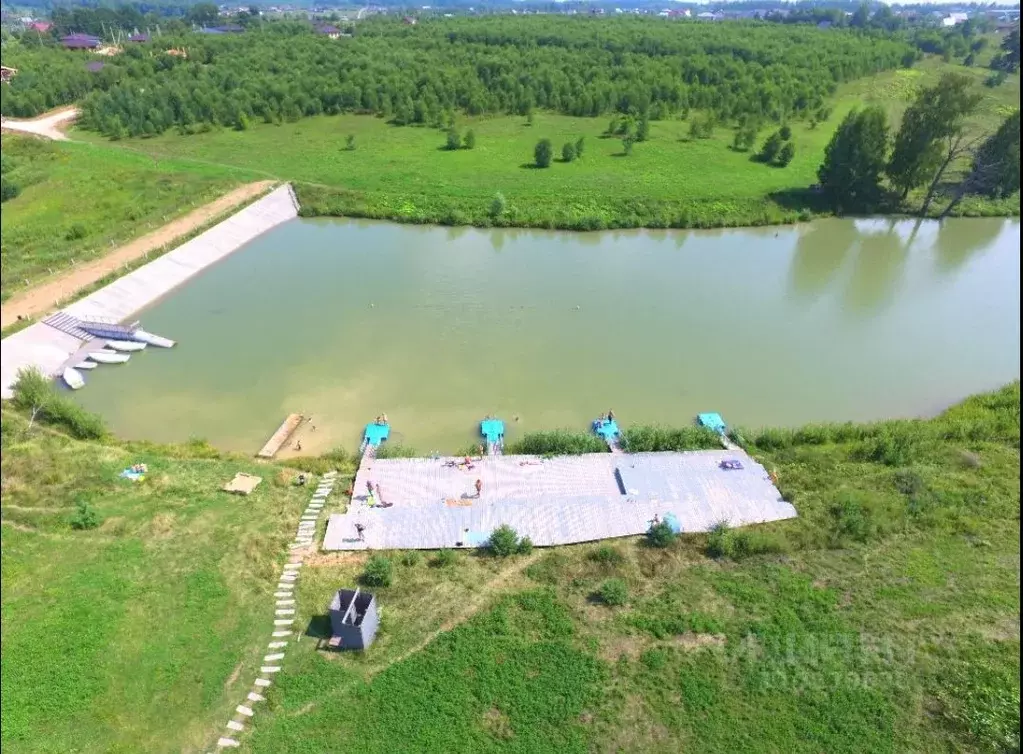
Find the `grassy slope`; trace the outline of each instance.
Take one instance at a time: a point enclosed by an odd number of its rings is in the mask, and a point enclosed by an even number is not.
[[[2,294],[5,298],[25,285],[24,281],[36,282],[54,271],[68,268],[72,261],[83,262],[100,256],[115,246],[153,229],[218,196],[237,182],[225,170],[167,161],[157,162],[143,155],[75,143],[55,144],[32,138],[4,134],[2,144],[5,157],[17,163],[10,176],[22,187],[22,193],[2,206]]]
[[[758,555],[736,562],[705,557],[705,536],[686,538],[667,550],[654,550],[635,540],[615,542],[621,564],[595,562],[595,545],[567,547],[501,562],[460,553],[456,565],[442,569],[421,558],[407,565],[397,558],[395,586],[377,590],[384,614],[379,641],[366,656],[321,654],[310,641],[295,648],[269,698],[272,717],[257,717],[252,749],[261,752],[342,752],[353,739],[362,751],[665,752],[804,751],[808,752],[995,751],[1019,746],[1019,387],[970,400],[937,420],[879,425],[875,432],[855,427],[762,434],[760,454],[779,472],[783,489],[800,511],[800,519],[757,528],[761,536],[783,544],[784,554]],[[299,610],[317,634],[331,590],[357,580],[362,556],[323,556],[319,566],[307,569],[299,591]],[[613,575],[629,582],[630,605],[614,610],[594,602],[593,593]],[[458,626],[423,646],[431,631]],[[838,514],[836,505],[860,512]]]
[[[4,410],[2,538],[2,741],[4,750],[27,752],[196,751],[209,744],[253,679],[272,616],[272,592],[277,570],[308,493],[276,481],[279,469],[242,459],[217,458],[202,446],[170,449],[77,442],[36,426],[26,437],[23,418]],[[218,489],[240,469],[260,474],[265,481],[248,499],[225,494]],[[78,500],[88,500],[104,520],[98,530],[74,532],[68,523]],[[121,469],[139,460],[149,464],[150,474],[138,485],[116,477]]]
[[[346,752],[356,737],[362,751],[809,751],[996,750],[1019,736],[1019,384],[970,400],[935,420],[762,432],[752,440],[801,518],[757,528],[757,536],[782,550],[737,561],[708,559],[703,536],[688,537],[661,551],[633,539],[614,542],[621,563],[596,562],[592,545],[560,548],[502,561],[459,553],[453,566],[438,567],[419,554],[396,564],[396,584],[378,591],[383,611],[379,642],[365,655],[322,655],[307,637],[292,648],[245,745],[258,752]],[[202,446],[172,449],[74,442],[39,427],[26,437],[23,418],[4,411],[2,742],[20,751],[195,751],[212,741],[250,678],[269,627],[274,571],[305,495],[274,482],[277,469],[241,460],[210,458]],[[363,555],[323,555],[308,562],[299,589],[299,620],[321,636],[330,592],[357,579]],[[268,481],[245,501],[216,491],[235,470],[259,472]],[[75,500],[90,499],[106,522],[95,531],[74,532],[66,524]],[[591,596],[612,575],[627,580],[631,602],[610,610]],[[115,478],[119,469],[139,459],[150,463],[150,477],[138,487]]]
[[[530,126],[520,117],[501,117],[460,123],[463,132],[471,126],[478,139],[474,151],[444,152],[444,134],[436,129],[391,127],[381,119],[365,116],[316,117],[278,126],[259,124],[244,132],[226,130],[186,137],[173,134],[125,143],[151,154],[197,160],[196,164],[227,165],[306,184],[298,188],[305,210],[311,214],[347,214],[445,223],[488,222],[487,211],[496,192],[502,192],[509,204],[508,224],[568,227],[648,224],[706,226],[775,222],[805,217],[805,199],[783,197],[815,182],[823,149],[847,109],[864,102],[880,102],[897,118],[917,86],[935,81],[941,72],[957,69],[983,81],[988,71],[928,60],[915,69],[886,73],[841,87],[830,121],[813,130],[801,122],[792,126],[798,155],[784,170],[750,161],[750,154],[731,151],[732,129],[719,127],[713,139],[689,141],[687,123],[675,120],[652,123],[651,140],[637,145],[632,155],[624,158],[620,140],[599,138],[609,119],[580,119],[543,113]],[[992,129],[1019,100],[1019,76],[1014,76],[998,89],[983,88],[985,100],[976,125]],[[562,143],[586,136],[585,157],[570,164],[555,163],[548,171],[531,169],[533,147],[539,138],[551,138],[559,156]],[[1018,214],[1018,196],[1005,203],[967,203],[965,213]],[[356,137],[356,150],[345,151],[345,136]],[[780,202],[767,198],[779,193]]]

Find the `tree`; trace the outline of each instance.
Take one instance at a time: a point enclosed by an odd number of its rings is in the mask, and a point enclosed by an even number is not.
[[[1020,174],[1020,135],[1021,125],[1020,110],[1017,109],[1005,119],[996,132],[988,137],[976,152],[970,171],[958,187],[952,200],[939,216],[943,219],[959,204],[966,194],[977,194],[995,198],[1007,196],[1020,190],[1021,181]]]
[[[777,164],[782,167],[786,166],[791,162],[795,155],[795,148],[793,142],[789,141],[786,141],[779,152],[777,159]]]
[[[1001,52],[992,59],[991,64],[991,68],[1001,71],[1011,73],[1016,72],[1020,66],[1020,47],[1019,26],[1007,35],[1000,46]]]
[[[511,527],[506,524],[502,524],[495,529],[491,534],[487,544],[488,550],[493,554],[500,557],[507,557],[517,552],[519,547],[519,538],[517,532]]]
[[[745,152],[751,149],[755,142],[757,133],[755,125],[751,124],[745,124],[738,129],[733,138],[733,148],[737,151]]]
[[[464,148],[470,150],[474,149],[476,143],[476,139],[474,131],[470,129],[466,133],[463,142]]]
[[[534,161],[537,168],[548,168],[552,162],[553,156],[553,147],[551,141],[545,138],[540,140],[536,145],[534,149]]]
[[[942,162],[942,143],[961,134],[965,119],[975,110],[982,97],[975,92],[970,78],[959,74],[944,74],[935,86],[922,89],[906,111],[895,139],[891,157],[885,172],[903,200],[911,190],[934,178]]]
[[[626,157],[627,156],[631,155],[635,141],[635,138],[631,136],[627,136],[622,139],[623,153]]]
[[[356,142],[354,134],[349,134],[346,138],[346,151],[354,151],[356,147]]]
[[[786,125],[782,125],[778,132],[782,140],[787,141],[791,139],[792,134],[791,129],[789,125],[785,124]],[[888,6],[883,6],[886,8]]]
[[[580,136],[575,143],[575,154],[576,158],[581,158],[583,155],[585,144],[585,137]]]
[[[566,142],[562,148],[562,160],[567,163],[574,161],[576,156],[574,144],[571,142]]]
[[[848,210],[864,210],[874,208],[881,197],[881,177],[885,167],[889,141],[889,128],[884,110],[878,106],[869,106],[863,109],[854,109],[842,121],[826,148],[824,160],[818,170],[818,177],[822,192],[835,208]]]
[[[457,129],[452,128],[447,131],[447,135],[445,149],[451,151],[460,150],[462,143],[461,137]]]
[[[775,131],[766,139],[757,155],[757,159],[763,162],[768,163],[773,162],[780,152],[784,143],[779,131]]]
[[[676,540],[676,534],[668,523],[664,521],[659,521],[650,525],[647,534],[647,541],[652,546],[660,548],[666,548]]]
[[[216,5],[212,3],[200,3],[190,7],[185,17],[188,23],[202,27],[207,27],[217,23],[219,16],[218,9]]]
[[[526,119],[528,127],[534,125],[534,111],[530,108],[526,114]]]
[[[640,117],[637,127],[636,136],[636,140],[641,142],[646,141],[649,137],[650,124],[649,123],[649,117],[645,111]]]

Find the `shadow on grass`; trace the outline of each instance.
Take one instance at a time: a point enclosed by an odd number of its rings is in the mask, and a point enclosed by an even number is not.
[[[528,163],[524,163],[519,166],[522,169],[531,170],[535,170],[548,169],[550,168],[543,168],[538,165],[534,162],[530,162]]]
[[[769,198],[779,206],[785,209],[795,211],[806,211],[816,213],[829,212],[832,208],[820,190],[813,187],[785,189],[769,193]]]
[[[311,618],[305,630],[304,635],[308,637],[316,639],[321,642],[326,642],[331,638],[332,632],[330,618],[326,613],[321,615],[317,615]]]

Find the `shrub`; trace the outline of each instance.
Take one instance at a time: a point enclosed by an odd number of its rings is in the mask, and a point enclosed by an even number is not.
[[[13,387],[13,402],[16,407],[34,413],[37,420],[60,427],[77,439],[96,439],[104,436],[106,432],[101,416],[86,411],[74,401],[59,394],[51,381],[35,368],[20,371],[17,381]]]
[[[836,540],[849,538],[862,543],[871,537],[876,528],[870,508],[863,499],[850,493],[843,493],[830,508],[830,512],[833,518],[833,530]]]
[[[791,139],[792,134],[790,126],[786,124],[781,127],[778,132],[782,140],[787,141]]]
[[[580,433],[561,430],[530,433],[525,435],[518,441],[506,447],[506,452],[510,454],[529,455],[577,455],[587,453],[597,453],[606,452],[607,446],[599,437],[591,433]]]
[[[20,186],[16,183],[5,176],[0,176],[0,203],[16,198],[20,193]]]
[[[750,556],[764,554],[783,552],[787,549],[785,541],[778,537],[766,533],[748,529],[734,530],[725,522],[720,522],[711,528],[706,549],[707,556],[718,558],[729,558],[738,561]]]
[[[487,544],[487,549],[494,555],[501,557],[506,557],[516,553],[518,549],[519,542],[519,538],[516,531],[511,527],[506,524],[502,524],[495,529],[491,534]]]
[[[71,241],[83,239],[87,234],[87,229],[82,223],[75,223],[65,232],[65,240]]]
[[[602,545],[590,554],[590,559],[598,563],[609,566],[616,566],[621,565],[624,561],[624,557],[619,550],[612,546],[608,545]]]
[[[575,143],[575,154],[576,158],[580,158],[583,156],[585,144],[585,137],[581,136]]]
[[[632,154],[635,138],[631,136],[627,136],[622,139],[623,154],[627,156]]]
[[[535,165],[539,168],[548,168],[552,162],[553,156],[553,147],[550,139],[541,139],[536,145],[534,149],[534,159]]]
[[[779,131],[775,131],[765,141],[757,155],[757,159],[763,162],[768,163],[773,162],[780,152],[784,143]]]
[[[628,587],[624,580],[617,578],[613,578],[607,580],[602,584],[598,593],[601,600],[605,604],[609,606],[620,606],[625,604],[628,600]]]
[[[356,147],[356,142],[354,134],[349,134],[346,138],[346,145],[345,147],[346,151],[354,151]]]
[[[457,553],[451,549],[441,549],[436,554],[430,564],[435,567],[448,567],[454,565],[457,560]]]
[[[77,510],[70,522],[73,529],[80,530],[84,530],[93,529],[99,526],[100,520],[98,516],[86,500],[77,502]]]
[[[640,426],[627,428],[623,433],[622,447],[629,452],[681,451],[720,448],[721,444],[719,436],[714,432],[704,427],[680,427],[674,428]]]
[[[727,556],[729,548],[728,538],[730,533],[730,525],[726,522],[719,522],[712,527],[709,534],[706,550],[707,555],[714,558],[721,558]]]
[[[574,143],[566,142],[562,148],[562,160],[567,163],[574,161],[576,155]]]
[[[527,555],[532,553],[534,546],[532,540],[527,536],[520,538],[517,547],[517,552],[521,555]]]
[[[470,129],[466,133],[464,137],[463,142],[464,148],[470,150],[474,149],[476,143],[476,139],[474,131]]]
[[[507,208],[507,203],[505,198],[502,193],[498,192],[494,196],[491,203],[489,213],[490,217],[495,219],[502,216],[505,212]]]
[[[374,555],[367,561],[364,572],[361,577],[361,581],[365,586],[382,587],[389,587],[392,583],[392,562],[388,557],[381,555]]]
[[[674,542],[677,536],[668,523],[660,520],[659,522],[651,524],[647,532],[647,537],[648,543],[652,546],[660,548],[666,548]]]
[[[460,150],[462,143],[461,137],[457,129],[452,128],[447,131],[447,135],[445,149],[451,151]]]
[[[422,559],[422,554],[416,550],[409,550],[402,553],[400,557],[400,561],[403,566],[409,567],[413,567],[419,564]]]

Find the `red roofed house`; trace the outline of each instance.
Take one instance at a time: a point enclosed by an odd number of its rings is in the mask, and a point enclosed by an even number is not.
[[[26,28],[30,31],[34,31],[40,33],[40,34],[49,32],[52,27],[52,23],[47,21],[33,21]]]

